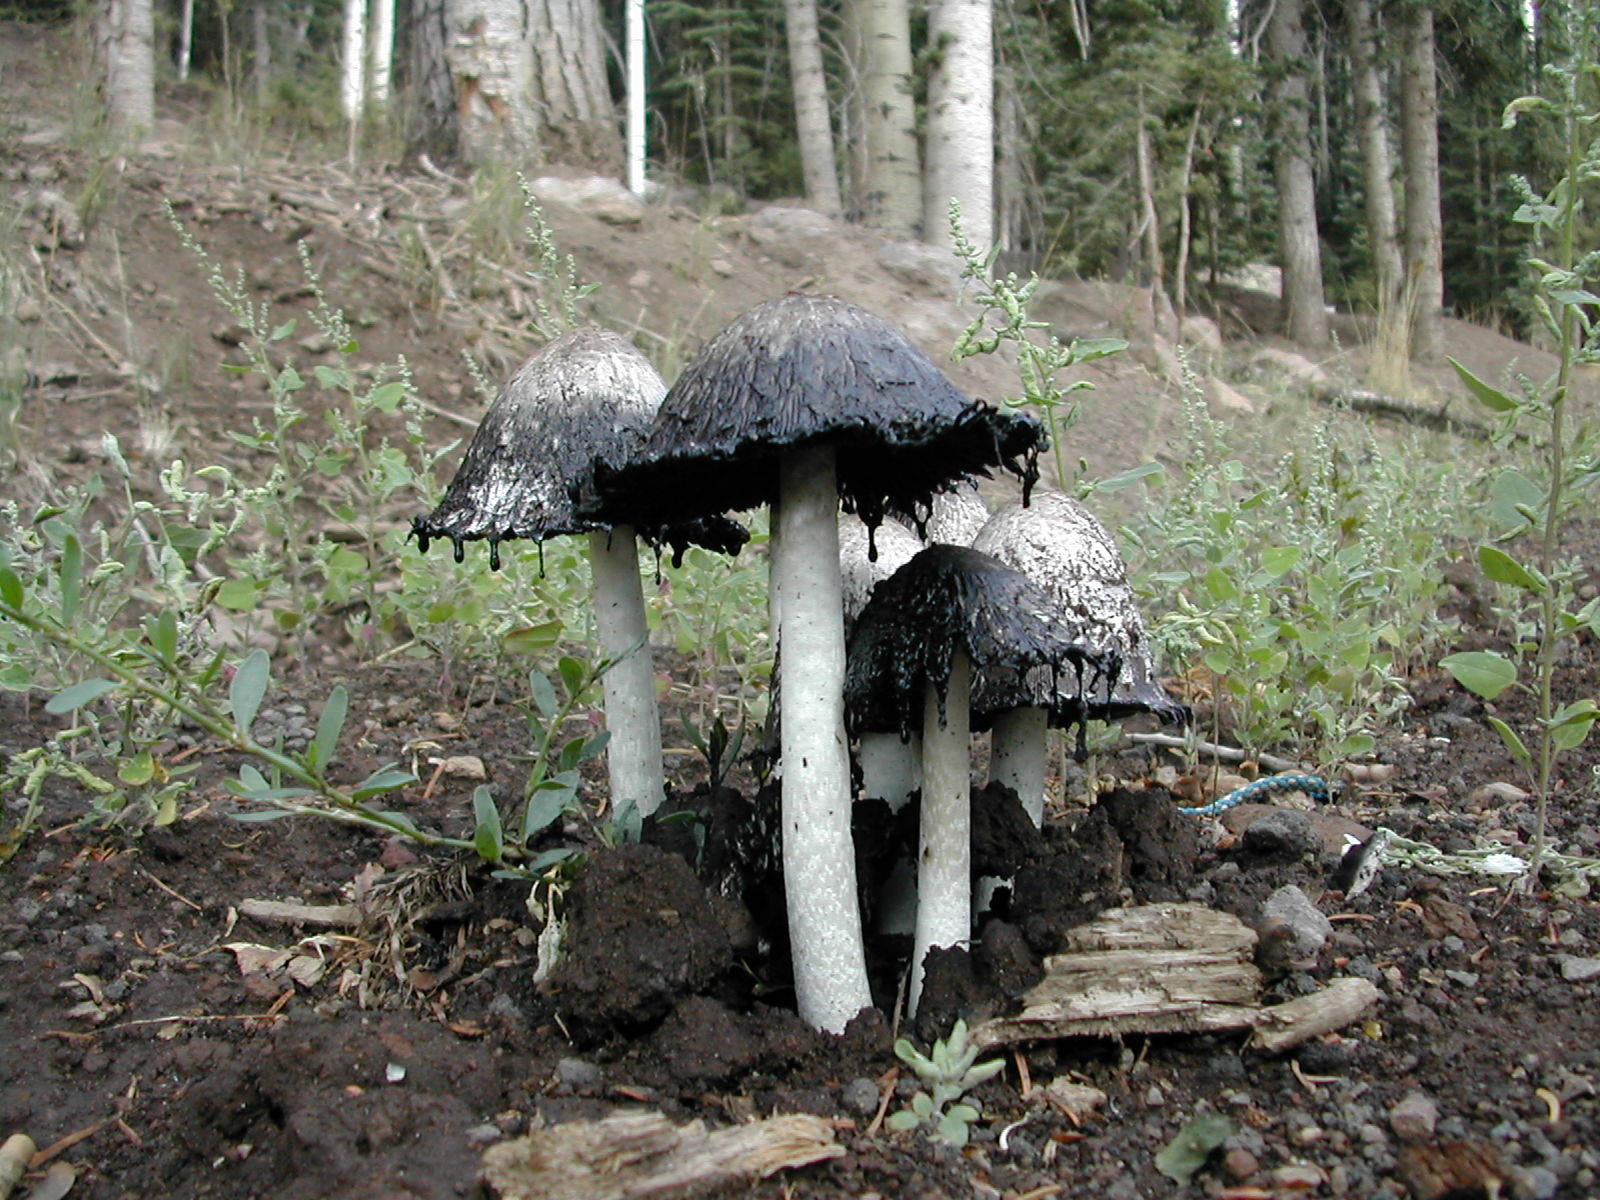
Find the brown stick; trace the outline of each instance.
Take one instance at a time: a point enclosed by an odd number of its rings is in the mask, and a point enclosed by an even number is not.
[[[1344,1027],[1360,1019],[1377,1001],[1379,994],[1377,987],[1369,981],[1356,977],[1342,977],[1331,981],[1322,991],[1262,1011],[1251,1044],[1270,1053],[1281,1052],[1312,1038]]]

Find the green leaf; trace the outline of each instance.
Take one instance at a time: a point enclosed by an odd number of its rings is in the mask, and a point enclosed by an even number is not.
[[[153,780],[157,770],[154,758],[148,751],[141,751],[132,758],[121,762],[117,774],[119,780],[131,787],[141,787]]]
[[[299,814],[281,809],[262,809],[228,814],[230,818],[236,821],[247,823],[261,823],[288,818]]]
[[[1517,680],[1517,669],[1514,663],[1495,652],[1461,652],[1446,657],[1439,662],[1464,687],[1485,699],[1494,700]]]
[[[391,764],[375,771],[360,783],[352,792],[352,799],[359,802],[397,790],[416,782],[416,776],[410,772],[398,769]]]
[[[332,760],[348,713],[348,693],[344,685],[339,684],[332,689],[319,717],[316,733],[307,751],[308,761],[315,767],[321,768]]]
[[[96,678],[82,681],[70,686],[51,698],[46,705],[46,711],[55,716],[71,712],[83,707],[99,697],[115,689],[118,684],[102,678]]]
[[[552,684],[546,676],[538,672],[532,672],[529,680],[533,701],[540,715],[548,720],[553,718],[559,710],[559,702]]]
[[[1498,734],[1515,760],[1524,767],[1532,769],[1532,756],[1522,738],[1503,719],[1490,715],[1486,721]]]
[[[369,400],[379,410],[386,413],[393,413],[407,394],[404,382],[392,381],[376,387],[370,395]]]
[[[1565,705],[1552,716],[1549,727],[1554,741],[1559,751],[1571,750],[1582,744],[1588,737],[1593,726],[1600,714],[1593,699],[1585,699]]]
[[[890,1129],[899,1132],[908,1132],[916,1128],[920,1122],[919,1117],[910,1110],[900,1110],[888,1116],[885,1121],[885,1125]]]
[[[1107,357],[1126,350],[1129,344],[1126,340],[1118,338],[1074,339],[1069,346],[1075,363],[1084,363]]]
[[[268,336],[267,341],[273,343],[284,340],[293,334],[297,324],[297,318],[290,318],[273,329]]]
[[[1262,552],[1261,561],[1263,571],[1272,579],[1278,579],[1292,570],[1298,565],[1302,556],[1302,548],[1297,545],[1269,547]]]
[[[558,618],[549,621],[512,630],[502,637],[502,646],[507,652],[531,654],[545,650],[557,643],[563,630],[563,624]]]
[[[524,845],[560,818],[565,811],[573,795],[573,790],[559,776],[541,782],[529,798],[522,823],[521,841]]]
[[[1190,1120],[1155,1157],[1155,1165],[1162,1173],[1180,1185],[1186,1185],[1205,1163],[1211,1153],[1235,1132],[1233,1122],[1222,1115],[1207,1113]]]
[[[1503,550],[1490,545],[1480,545],[1478,552],[1480,565],[1486,577],[1496,582],[1517,587],[1532,594],[1543,596],[1548,590],[1548,581],[1541,575],[1525,568]]]
[[[1518,402],[1506,393],[1485,382],[1454,358],[1448,358],[1449,363],[1455,370],[1473,396],[1483,405],[1493,411],[1501,413],[1515,411],[1519,406]]]
[[[969,1128],[967,1123],[954,1113],[946,1113],[939,1121],[937,1127],[938,1135],[947,1142],[957,1147],[963,1147],[967,1144],[969,1137]]]
[[[576,700],[580,695],[587,681],[588,669],[582,661],[570,656],[564,656],[559,660],[558,669],[569,699]]]
[[[176,619],[171,611],[164,611],[147,625],[148,635],[158,657],[164,664],[173,665],[177,660],[178,638]]]
[[[236,612],[247,612],[256,608],[261,590],[254,580],[234,578],[225,581],[217,591],[216,600],[223,608]]]
[[[236,725],[247,740],[267,689],[270,677],[270,661],[265,651],[258,648],[237,666],[230,687],[230,706]]]
[[[0,572],[0,601],[13,610],[20,612],[25,602],[25,590],[19,576],[9,568],[2,568]]]
[[[481,858],[492,863],[500,863],[504,850],[503,834],[500,815],[490,787],[479,785],[472,794],[475,820],[474,847]]]
[[[26,667],[18,663],[12,663],[0,669],[0,688],[11,691],[22,692],[31,690],[33,686],[33,681],[31,673]]]
[[[83,560],[81,544],[75,533],[68,532],[63,542],[59,566],[61,598],[61,616],[63,624],[70,625],[74,622],[81,598]]]
[[[1155,462],[1148,462],[1095,482],[1092,489],[1096,492],[1107,492],[1119,490],[1147,478],[1164,474],[1165,469],[1162,464]]]

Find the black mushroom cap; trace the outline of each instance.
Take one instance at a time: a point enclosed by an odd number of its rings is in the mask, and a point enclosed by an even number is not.
[[[887,510],[924,515],[933,495],[958,479],[1004,466],[1031,488],[1045,436],[1037,420],[969,399],[900,331],[862,308],[837,298],[790,294],[752,308],[708,342],[684,370],[663,401],[646,445],[627,467],[599,472],[604,506],[620,520],[633,511],[657,512],[672,520],[771,504],[776,497],[779,455],[787,449],[827,440],[835,447],[838,488],[844,507],[875,529]]]
[[[666,387],[646,357],[620,335],[593,327],[581,327],[557,337],[530,357],[513,376],[484,417],[445,496],[431,514],[414,519],[412,528],[424,553],[432,539],[450,539],[459,562],[466,540],[488,540],[492,565],[498,568],[498,544],[505,540],[546,538],[609,528],[613,523],[593,514],[595,465],[621,466],[643,443]],[[647,520],[636,523],[637,532],[651,543],[671,545],[678,556],[691,543],[734,554],[749,537],[735,521],[720,520],[672,525]]]
[[[955,653],[966,652],[974,674],[973,695],[1017,695],[1004,709],[1027,703],[1026,678],[1039,670],[1049,677],[1071,674],[1083,686],[1108,687],[1120,668],[1115,652],[1091,646],[1061,619],[1048,595],[1025,576],[988,555],[963,547],[941,544],[926,548],[876,589],[856,625],[849,647],[845,689],[846,714],[852,732],[897,732],[905,739],[921,729],[925,685],[933,684],[942,708]],[[981,713],[974,702],[974,727],[994,713]]]
[[[1110,692],[1074,690],[1072,678],[1051,679],[1036,671],[1028,680],[1035,693],[1034,706],[1048,709],[1056,726],[1080,723],[1083,719],[1116,720],[1147,711],[1167,722],[1188,722],[1189,708],[1170,697],[1161,685],[1154,653],[1119,549],[1109,531],[1082,503],[1061,493],[1049,492],[1036,496],[1030,506],[1008,505],[992,516],[972,545],[1018,570],[1042,587],[1066,625],[1090,643],[1117,654],[1122,668]],[[980,694],[974,704],[994,709],[998,698]]]

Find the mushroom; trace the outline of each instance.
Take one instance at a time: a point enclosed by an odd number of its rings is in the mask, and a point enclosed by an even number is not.
[[[753,308],[708,342],[668,392],[645,447],[630,466],[601,476],[607,506],[618,513],[651,512],[672,519],[772,504],[771,605],[786,666],[781,695],[782,827],[786,896],[798,1010],[811,1025],[838,1032],[869,1000],[850,832],[849,770],[842,711],[844,648],[836,518],[841,501],[873,530],[889,509],[924,513],[933,495],[952,480],[1004,465],[1032,484],[1042,429],[1033,419],[967,399],[901,332],[863,309],[835,298],[791,294]]]
[[[992,729],[990,779],[1015,790],[1036,827],[1043,822],[1047,725],[1081,724],[1086,719],[1117,720],[1137,712],[1152,712],[1165,721],[1187,721],[1189,711],[1162,690],[1144,623],[1126,576],[1126,566],[1110,533],[1083,504],[1059,492],[1037,495],[1030,506],[1008,505],[992,516],[972,545],[1023,573],[1050,594],[1064,624],[1120,659],[1121,669],[1108,691],[1100,697],[1070,678],[1046,679],[1037,673],[1029,682],[1034,702],[1019,704],[1016,698],[985,697],[986,707],[996,711]]]
[[[516,538],[543,539],[568,533],[588,533],[597,632],[603,656],[617,660],[602,678],[610,740],[607,757],[614,811],[620,815],[631,806],[643,817],[654,812],[662,802],[665,786],[654,672],[650,658],[634,528],[625,524],[611,525],[582,511],[585,498],[591,501],[596,461],[619,465],[639,446],[666,388],[647,359],[631,343],[609,331],[584,326],[559,336],[528,359],[517,371],[486,414],[439,506],[412,524],[423,553],[434,539],[450,539],[459,563],[467,540],[488,540],[492,567],[499,569],[499,542]],[[690,541],[734,553],[748,536],[733,521],[695,527],[653,526],[643,532],[651,541],[672,543],[679,554]]]
[[[924,959],[929,949],[963,943],[971,935],[970,760],[971,699],[975,688],[999,689],[1035,673],[1103,676],[1116,670],[1113,656],[1089,647],[1062,622],[1050,597],[1018,571],[968,547],[929,546],[876,589],[851,638],[845,702],[853,731],[896,731],[904,739],[920,728],[922,739],[922,791],[910,1009],[914,1012],[920,994]]]
[[[975,483],[970,482],[934,496],[929,514],[921,530],[924,542],[928,544],[940,543],[969,546],[990,517],[989,510],[979,494]]]

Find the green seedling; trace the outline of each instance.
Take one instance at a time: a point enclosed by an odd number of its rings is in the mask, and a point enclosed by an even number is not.
[[[925,1056],[906,1038],[897,1039],[894,1048],[896,1056],[909,1067],[931,1091],[917,1091],[908,1107],[890,1116],[885,1124],[898,1131],[907,1131],[926,1125],[935,1136],[957,1147],[967,1145],[971,1124],[981,1116],[980,1107],[962,1100],[967,1092],[999,1074],[1005,1068],[1002,1058],[978,1062],[979,1048],[969,1044],[967,1025],[959,1018],[947,1037],[935,1042]]]

